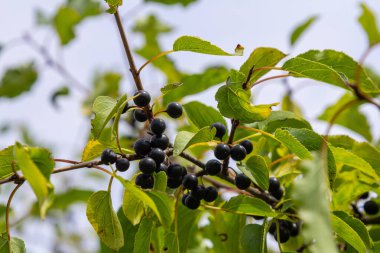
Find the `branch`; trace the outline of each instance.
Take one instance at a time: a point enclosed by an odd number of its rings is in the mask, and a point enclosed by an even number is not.
[[[6,209],[6,231],[8,240],[9,242],[11,238],[10,234],[9,221],[9,211],[11,203],[12,200],[14,196],[17,191],[21,186],[23,183],[23,181],[18,184],[17,185],[13,190],[10,195],[7,202]]]
[[[287,77],[292,76],[289,74],[282,74],[284,75],[279,75],[266,78],[260,80],[256,82],[251,85],[251,88],[257,85],[266,81],[267,81],[275,79]]]
[[[229,139],[228,140],[227,145],[231,145],[233,142],[234,137],[236,129],[239,125],[239,120],[236,120],[232,119],[231,122],[232,123],[231,130],[229,135]],[[222,174],[224,175],[228,175],[228,169],[229,161],[230,157],[228,157],[223,161],[222,170]]]

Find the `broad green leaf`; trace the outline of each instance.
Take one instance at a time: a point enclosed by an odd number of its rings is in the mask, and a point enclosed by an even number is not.
[[[241,67],[239,71],[247,76],[248,76],[252,68],[270,67],[274,67],[278,62],[286,56],[284,53],[275,48],[259,47],[254,50],[246,61]],[[253,72],[249,81],[248,79],[248,84],[251,84],[258,80],[261,77],[271,70],[258,70]]]
[[[185,131],[182,131],[178,133],[175,139],[173,151],[173,156],[177,156],[185,150],[193,145],[195,145],[201,143],[212,141],[215,137],[216,129],[209,126],[201,129],[196,133],[189,132]]]
[[[258,123],[259,128],[267,132],[271,133],[275,132],[276,129],[285,127],[298,128],[304,128],[312,130],[312,128],[309,122],[292,112],[286,111],[272,111],[269,117],[265,120]]]
[[[305,31],[317,20],[317,16],[312,16],[305,21],[298,25],[292,32],[290,38],[290,44],[293,46]]]
[[[169,232],[165,234],[165,247],[164,245],[165,252],[172,253],[179,253],[179,244],[178,239],[175,232]]]
[[[91,121],[92,129],[92,133],[95,139],[99,138],[100,135],[103,130],[109,121],[113,118],[120,107],[126,100],[126,95],[124,95],[117,101],[110,97],[102,96],[100,96],[94,100],[93,111],[95,114],[95,118]]]
[[[47,208],[50,206],[51,202],[53,187],[49,180],[50,173],[53,168],[48,166],[55,165],[51,161],[51,157],[47,154],[46,157],[44,152],[39,158],[38,156],[39,162],[38,163],[33,160],[32,161],[31,152],[28,148],[24,147],[18,142],[14,147],[14,156],[15,160],[23,175],[30,185],[34,192],[38,200],[40,209],[40,214],[43,219],[46,214]]]
[[[211,87],[221,83],[225,81],[229,75],[229,71],[225,67],[221,66],[217,66],[213,67],[208,67],[201,73],[185,75],[180,79],[183,84],[179,87],[164,96],[164,104],[174,101],[178,101],[182,99],[187,96],[199,93],[205,91]]]
[[[215,98],[218,103],[218,108],[223,116],[229,118],[239,120],[243,123],[250,123],[262,121],[266,119],[270,116],[271,111],[271,107],[277,105],[277,103],[265,105],[252,105],[250,99],[252,93],[248,90],[244,90],[240,84],[229,84],[227,81],[227,84],[220,87],[216,93]]]
[[[166,85],[160,89],[161,93],[164,95],[182,86],[183,83],[171,83]]]
[[[54,107],[55,106],[57,108],[59,107],[57,101],[57,99],[61,97],[68,96],[70,93],[70,91],[68,87],[67,86],[63,86],[55,90],[51,96],[51,101]]]
[[[134,242],[134,249],[133,253],[146,253],[150,252],[150,243],[151,239],[152,229],[154,225],[152,219],[148,218],[143,218],[136,234]]]
[[[348,225],[358,234],[365,246],[368,250],[372,247],[372,241],[369,235],[369,233],[366,227],[362,221],[344,212],[340,211],[335,211],[332,215],[336,217],[347,224]]]
[[[216,122],[219,122],[227,126],[227,124],[225,120],[221,114],[217,110],[212,107],[203,104],[203,103],[195,101],[193,101],[182,105],[185,110],[187,117],[187,119],[191,121],[198,129],[200,129],[207,126],[210,126]]]
[[[86,162],[86,161],[90,161],[100,156],[100,155],[107,147],[107,146],[103,144],[98,140],[89,140],[84,150],[83,151],[81,161]]]
[[[259,253],[266,252],[266,248],[265,231],[263,226],[262,225],[254,224],[247,224],[242,230],[240,237],[240,252],[243,253],[248,253],[255,252]]]
[[[337,248],[333,239],[331,226],[329,218],[328,185],[326,178],[324,174],[323,162],[318,155],[313,161],[308,160],[303,162],[302,165],[304,173],[302,178],[294,182],[293,198],[295,202],[299,207],[298,212],[303,223],[301,231],[305,243],[307,244],[311,243],[308,249],[312,252],[318,253],[322,252],[337,253]]]
[[[363,113],[359,111],[359,103],[348,108],[341,112],[337,118],[335,119],[334,124],[337,124],[347,128],[361,135],[369,141],[373,140],[372,139],[372,135],[370,127],[366,117]],[[346,93],[346,94],[333,104],[327,107],[323,113],[318,118],[319,120],[323,120],[327,122],[331,122],[331,121],[334,116],[342,107],[345,104],[356,99],[355,96],[350,93]]]
[[[264,190],[268,190],[269,184],[269,172],[268,167],[263,157],[258,155],[253,155],[246,161],[245,166],[239,166],[239,170],[240,170],[247,176],[257,185],[262,189]]]
[[[13,159],[14,161],[13,149],[14,151],[14,146],[12,145],[0,151],[0,179],[6,178],[12,175],[13,173],[12,164]]]
[[[54,209],[65,210],[72,205],[79,202],[80,203],[86,203],[91,195],[93,194],[93,191],[87,190],[77,189],[73,188],[68,190],[63,193],[57,194],[55,194],[54,199],[54,201],[51,206],[50,209]]]
[[[12,98],[16,97],[25,92],[29,91],[35,83],[37,79],[38,75],[37,71],[35,67],[32,63],[28,63],[30,64],[22,65],[18,67],[11,68],[6,70],[0,82],[0,98],[3,97]]]
[[[366,142],[362,142],[360,143],[355,143],[353,147],[352,148],[352,152],[358,156],[362,158],[369,163],[379,176],[380,176],[380,150],[370,144]]]
[[[139,224],[144,214],[144,199],[141,199],[140,196],[146,198],[148,197],[144,194],[146,193],[141,193],[139,189],[136,188],[136,189],[132,186],[128,186],[128,189],[126,186],[124,193],[123,199],[122,206],[123,211],[128,220],[135,226],[135,225]],[[130,184],[129,182],[128,185]],[[154,204],[153,202],[152,205]]]
[[[348,243],[358,251],[358,253],[364,253],[368,252],[364,243],[360,237],[357,232],[338,216],[332,215],[331,217],[331,221],[332,227],[335,233],[345,241]]]
[[[359,170],[364,174],[374,179],[375,180],[379,178],[378,176],[370,164],[360,157],[356,155],[350,151],[342,148],[330,146],[330,150],[331,150],[334,156],[335,160],[337,164],[342,164],[347,165],[351,167],[357,168]]]
[[[256,198],[249,197],[244,195],[240,195],[232,198],[223,205],[222,208],[229,211],[233,211],[239,213],[247,215],[255,215],[269,217],[275,217],[279,215],[267,204],[267,203],[260,199]]]
[[[93,227],[104,244],[110,248],[117,251],[124,245],[124,239],[122,227],[116,213],[112,206],[111,194],[107,191],[99,191],[90,196],[87,205],[86,215],[90,223]]]
[[[154,173],[154,190],[159,191],[165,192],[167,184],[167,176],[165,172],[161,171],[158,173]]]
[[[289,73],[295,77],[308,78],[327,83],[346,89],[348,89],[346,82],[355,83],[356,71],[358,68],[363,72],[360,76],[360,81],[359,86],[362,91],[366,93],[380,93],[380,85],[373,82],[362,68],[349,56],[342,52],[331,50],[325,50],[321,51],[317,50],[311,50],[307,52],[290,59],[284,63],[282,69],[289,71]]]
[[[310,159],[312,156],[308,149],[303,145],[292,135],[286,130],[278,128],[275,132],[275,136],[280,142],[301,159]]]
[[[145,2],[154,2],[167,5],[181,4],[182,6],[186,6],[192,3],[198,1],[196,0],[145,0]]]
[[[105,2],[109,5],[109,9],[106,11],[111,14],[112,14],[116,12],[119,6],[121,6],[123,2],[123,0],[105,0]]]
[[[197,234],[199,230],[198,225],[199,220],[201,216],[202,212],[198,210],[191,210],[180,203],[178,207],[177,215],[178,213],[177,221],[178,231],[177,235],[178,237],[179,251],[180,253],[184,253],[188,252],[188,248],[192,246],[191,243],[193,239]]]
[[[379,43],[380,43],[380,33],[377,22],[375,14],[372,11],[365,3],[361,3],[362,12],[358,20],[365,31],[367,35],[369,46],[373,46]]]
[[[173,222],[174,216],[174,209],[175,211],[174,204],[174,199],[166,194],[165,192],[153,191],[147,191],[146,193],[155,204],[160,215],[161,219],[161,223],[164,227],[169,228]]]
[[[16,237],[12,237],[10,241],[8,241],[6,232],[0,235],[0,252],[3,253],[26,253],[26,250],[24,241]]]
[[[52,153],[48,150],[44,148],[34,147],[28,147],[29,156],[33,162],[38,168],[45,178],[49,179],[50,175],[54,168],[55,163],[52,157]]]
[[[241,46],[238,45],[236,49],[234,54],[228,53],[223,50],[220,48],[214,45],[209,42],[197,37],[191,36],[183,36],[175,40],[173,47],[173,51],[188,51],[197,53],[214,55],[229,56],[233,56],[237,55],[240,56],[244,53],[241,50]]]

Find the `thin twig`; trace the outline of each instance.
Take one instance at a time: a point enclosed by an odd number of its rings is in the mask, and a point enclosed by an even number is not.
[[[233,143],[234,137],[236,130],[236,129],[239,125],[239,120],[236,120],[232,119],[231,122],[231,128],[228,141],[227,140],[227,145],[231,145]],[[222,174],[224,175],[228,175],[228,169],[229,161],[230,157],[228,157],[223,161],[222,168]]]
[[[139,75],[142,70],[149,64],[158,59],[161,57],[162,57],[171,53],[175,51],[174,50],[170,50],[168,51],[162,52],[157,55],[153,57],[147,61],[138,69],[137,74]]]
[[[289,74],[282,74],[284,75],[279,75],[266,78],[259,80],[251,85],[251,88],[258,85],[258,84],[271,80],[281,78],[292,76]]]
[[[23,183],[23,181],[21,181],[13,190],[10,195],[8,199],[5,212],[6,212],[6,229],[8,241],[10,241],[11,237],[10,235],[9,220],[9,213],[11,202],[14,196],[17,191],[21,186]]]

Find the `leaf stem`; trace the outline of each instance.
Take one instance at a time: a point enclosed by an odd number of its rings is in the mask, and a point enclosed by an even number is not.
[[[270,167],[272,167],[277,164],[285,160],[291,159],[295,157],[295,156],[294,154],[290,154],[288,155],[287,155],[278,159],[274,161],[270,164]]]
[[[9,219],[9,211],[12,200],[14,196],[17,191],[22,185],[24,181],[22,181],[17,184],[17,185],[12,191],[8,199],[5,212],[6,212],[6,231],[8,240],[9,242],[11,238],[10,234]]]
[[[137,74],[141,74],[140,73],[147,65],[160,58],[161,57],[162,57],[171,53],[175,52],[174,50],[170,50],[168,51],[162,52],[157,55],[153,57],[147,61],[138,69]]]
[[[279,75],[266,78],[260,80],[252,84],[250,88],[251,88],[258,85],[258,84],[271,80],[281,78],[292,76],[289,74],[282,74],[284,75]]]
[[[231,128],[229,136],[227,143],[227,145],[231,145],[233,142],[234,137],[236,130],[240,123],[239,120],[231,119]],[[222,175],[228,175],[228,169],[229,161],[230,157],[228,157],[223,161],[222,168]]]

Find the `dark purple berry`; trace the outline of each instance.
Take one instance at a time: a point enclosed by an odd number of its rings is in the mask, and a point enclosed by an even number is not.
[[[276,198],[278,200],[279,200],[283,197],[284,193],[283,189],[281,188],[280,187],[277,191],[271,192],[272,196]]]
[[[213,124],[212,123],[212,127],[216,128],[216,132],[215,137],[222,139],[226,132],[226,128],[222,123],[218,122]]]
[[[190,195],[194,198],[200,200],[202,200],[204,198],[206,189],[203,185],[199,185],[197,186],[191,190]]]
[[[156,119],[153,119],[150,125],[150,129],[153,133],[157,135],[161,135],[165,130],[166,129],[166,125],[165,121],[159,118],[154,118]]]
[[[116,169],[121,172],[123,172],[127,170],[129,168],[130,164],[129,160],[125,158],[121,158],[116,161]]]
[[[139,163],[139,167],[140,171],[144,173],[145,174],[151,174],[155,171],[157,167],[156,163],[153,159],[149,157],[144,157],[146,158],[141,159]]]
[[[165,152],[161,149],[157,148],[154,148],[150,151],[149,156],[149,157],[153,159],[156,163],[156,164],[160,164],[165,161],[166,156]]]
[[[191,195],[189,196],[185,199],[185,206],[189,208],[190,209],[197,209],[200,205],[200,200],[193,198]]]
[[[161,135],[153,135],[151,138],[150,143],[151,141],[151,146],[157,148],[161,148],[159,149],[165,150],[169,145],[169,140],[167,136],[163,134]]]
[[[148,118],[144,110],[139,109],[135,109],[137,110],[134,110],[133,115],[135,120],[139,122],[145,122]]]
[[[366,192],[364,193],[358,198],[363,199],[367,199],[369,196],[369,192]]]
[[[151,99],[150,94],[146,91],[142,90],[135,92],[134,96],[138,96],[133,99],[133,100],[136,105],[140,107],[144,107],[148,105],[150,103]]]
[[[117,160],[117,156],[115,152],[110,149],[106,149],[102,152],[101,157],[101,162],[107,165],[110,164],[112,164],[116,162]]]
[[[169,116],[173,118],[178,118],[182,115],[183,111],[182,107],[179,103],[173,102],[172,102],[168,104],[166,111]]]
[[[154,177],[152,175],[144,174],[138,174],[135,180],[135,184],[139,186],[144,189],[149,189],[153,188],[154,184]]]
[[[231,148],[230,153],[232,159],[236,161],[240,161],[244,159],[245,158],[247,153],[245,149],[242,145],[238,144]]]
[[[367,214],[372,215],[374,215],[378,213],[379,211],[379,207],[377,203],[371,200],[364,202],[364,210]]]
[[[182,178],[183,172],[183,167],[181,165],[177,164],[172,164],[168,166],[167,173],[168,177],[175,178]]]
[[[269,180],[269,187],[268,192],[270,192],[270,193],[278,191],[280,188],[280,184],[279,180],[275,177],[270,177]]]
[[[212,202],[216,200],[218,196],[218,192],[216,188],[212,186],[210,186],[205,189],[204,199],[203,197],[203,199],[207,202]]]
[[[247,154],[250,154],[253,150],[253,146],[251,142],[252,141],[246,140],[243,141],[239,143],[239,144],[243,146],[245,149]]]
[[[166,173],[167,172],[167,168],[168,168],[165,164],[161,163],[156,169],[155,172],[157,172],[157,173],[162,171]]]
[[[185,202],[187,197],[189,197],[189,194],[188,193],[183,195],[181,201],[182,199],[182,204],[185,205],[186,205]]]
[[[226,159],[230,154],[230,148],[227,144],[223,143],[221,143],[217,145],[214,150],[214,154],[217,159],[222,160]]]
[[[241,173],[242,174],[237,174],[235,178],[235,184],[239,189],[244,190],[248,188],[250,186],[251,182],[251,181],[248,177]]]
[[[167,185],[168,187],[173,189],[177,188],[181,185],[182,181],[182,178],[181,177],[177,178],[168,177],[167,180]]]
[[[151,148],[151,147],[150,143],[146,140],[142,139],[140,139],[136,141],[133,146],[134,150],[137,155],[145,156],[146,155],[150,152]]]
[[[294,237],[298,236],[300,228],[300,223],[298,222],[294,223],[292,223],[292,225],[290,229],[290,236]]]
[[[196,176],[197,175],[192,174],[188,174],[184,176],[182,180],[182,184],[185,189],[189,189],[191,190],[195,188],[195,186],[196,188],[198,184],[198,180]]]
[[[218,160],[214,159],[210,160],[205,164],[205,170],[207,174],[211,175],[215,175],[219,173],[221,171],[222,165]]]

